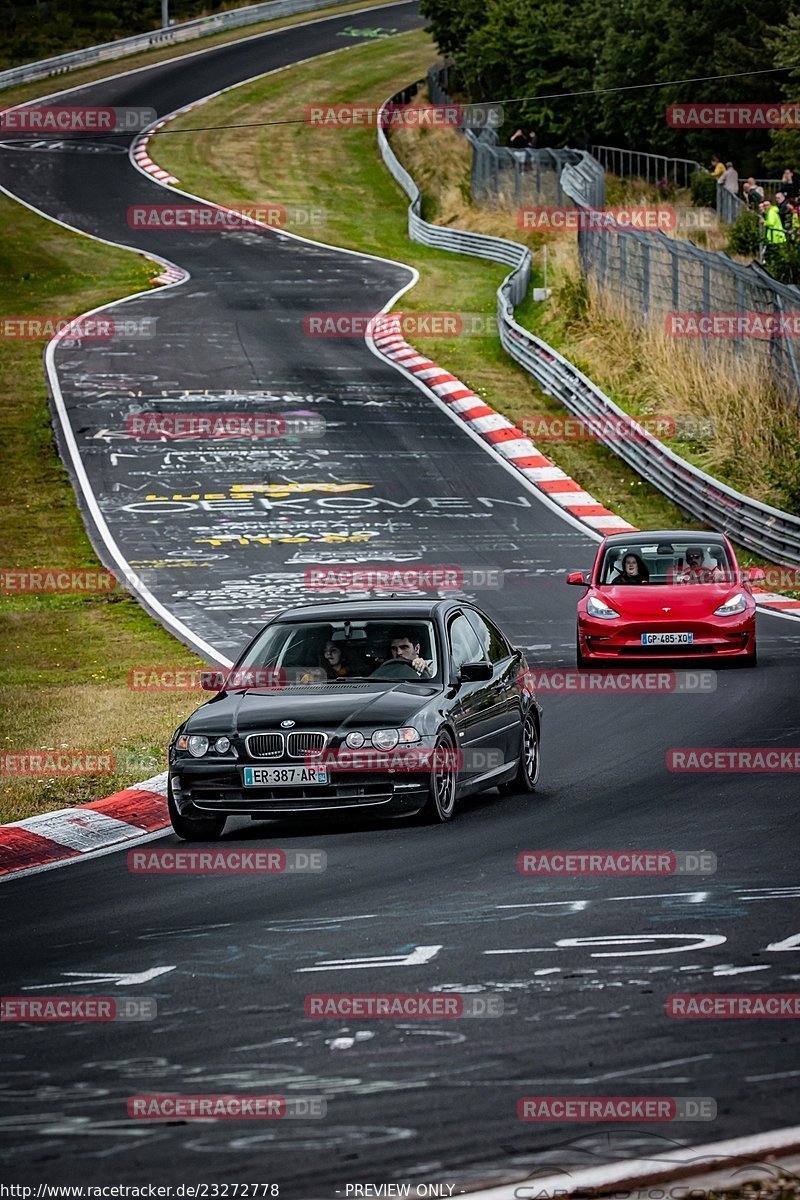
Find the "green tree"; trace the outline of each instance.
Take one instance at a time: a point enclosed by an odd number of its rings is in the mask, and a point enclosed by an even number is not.
[[[774,55],[774,66],[781,68],[791,68],[782,77],[781,93],[786,100],[796,104],[800,90],[800,13],[792,12],[784,26],[767,36],[767,47]],[[776,129],[770,132],[770,146],[764,156],[765,168],[779,177],[787,166],[800,170],[800,129],[787,127],[783,129]]]

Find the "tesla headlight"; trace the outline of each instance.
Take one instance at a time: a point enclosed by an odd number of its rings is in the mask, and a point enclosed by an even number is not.
[[[737,593],[714,611],[714,615],[727,616],[740,614],[746,611],[747,605],[745,597],[742,593]]]
[[[597,597],[591,595],[587,601],[587,614],[593,617],[608,619],[619,617],[619,613]]]
[[[209,745],[209,739],[203,735],[184,735],[178,738],[177,745],[177,749],[181,750],[185,750],[194,757],[201,757],[207,752]]]
[[[377,729],[372,735],[371,742],[377,749],[390,750],[399,745],[407,745],[419,741],[420,736],[417,730],[412,727]]]
[[[365,743],[365,735],[359,731],[352,731],[346,736],[345,741],[346,746],[353,748],[361,748]]]

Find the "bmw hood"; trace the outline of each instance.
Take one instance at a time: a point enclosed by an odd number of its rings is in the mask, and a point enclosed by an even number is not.
[[[255,731],[280,730],[282,721],[293,721],[296,729],[346,730],[366,726],[391,727],[404,725],[441,690],[438,686],[426,683],[418,684],[401,681],[391,685],[335,683],[324,687],[307,686],[287,687],[274,692],[251,690],[224,692],[212,698],[190,717],[183,728],[190,733],[245,734]]]

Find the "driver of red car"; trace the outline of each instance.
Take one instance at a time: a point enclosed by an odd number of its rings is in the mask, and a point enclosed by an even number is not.
[[[686,551],[686,567],[675,573],[675,583],[694,584],[724,582],[725,578],[725,571],[716,562],[714,567],[703,567],[704,553],[702,546],[689,546]]]
[[[409,630],[398,629],[394,631],[390,639],[389,647],[392,660],[398,660],[406,662],[418,673],[421,678],[428,679],[434,677],[430,662],[421,657],[421,645],[419,641],[415,642],[413,633]]]

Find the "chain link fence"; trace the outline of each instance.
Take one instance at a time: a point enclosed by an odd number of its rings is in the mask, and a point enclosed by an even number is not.
[[[514,267],[497,289],[497,315],[501,345],[537,382],[542,389],[565,406],[567,410],[600,430],[599,439],[678,506],[702,521],[729,534],[738,543],[779,562],[800,565],[800,517],[779,510],[735,491],[683,459],[638,424],[556,350],[515,322],[515,308],[527,295],[531,269],[531,252],[520,243],[426,222],[420,215],[421,194],[416,182],[396,157],[379,120],[377,136],[380,152],[388,169],[409,197],[408,230],[412,240],[455,253],[491,259]],[[418,91],[418,83],[392,97],[385,106],[407,104]],[[602,431],[615,425],[636,431],[636,436],[620,437]],[[575,195],[580,195],[581,178],[562,177],[563,190],[575,188]]]
[[[573,187],[581,187],[587,207],[602,209],[605,205],[605,172],[587,152],[570,149],[530,149],[518,150],[500,145],[495,129],[487,128],[479,131],[466,129],[464,133],[472,148],[471,190],[474,201],[486,205],[523,207],[527,204],[559,207],[571,204],[571,198],[563,186],[565,170],[570,169]],[[428,71],[427,84],[430,98],[433,104],[452,104],[447,92],[449,71],[447,66],[434,66]]]
[[[615,297],[639,322],[658,322],[675,336],[682,336],[676,318],[713,317],[718,338],[691,332],[710,357],[710,340],[733,347],[737,357],[759,364],[768,371],[779,393],[790,403],[800,406],[800,370],[790,321],[795,315],[800,329],[800,288],[778,283],[757,263],[741,266],[722,252],[708,252],[681,238],[672,238],[659,231],[646,232],[608,220],[593,227],[588,223],[578,229],[579,260],[583,276],[595,283],[601,295]],[[575,150],[516,150],[498,145],[494,130],[485,130],[465,133],[473,148],[472,195],[476,203],[508,206],[564,204],[578,208],[605,208],[605,168],[591,153]],[[615,163],[623,171],[635,166],[644,171],[666,168],[675,170],[700,166],[691,160],[667,159],[628,152],[628,158]],[[435,66],[428,72],[428,86],[433,103],[452,103],[447,93],[448,67]],[[752,335],[753,317],[762,318],[763,336]],[[729,192],[732,207],[743,203]]]

